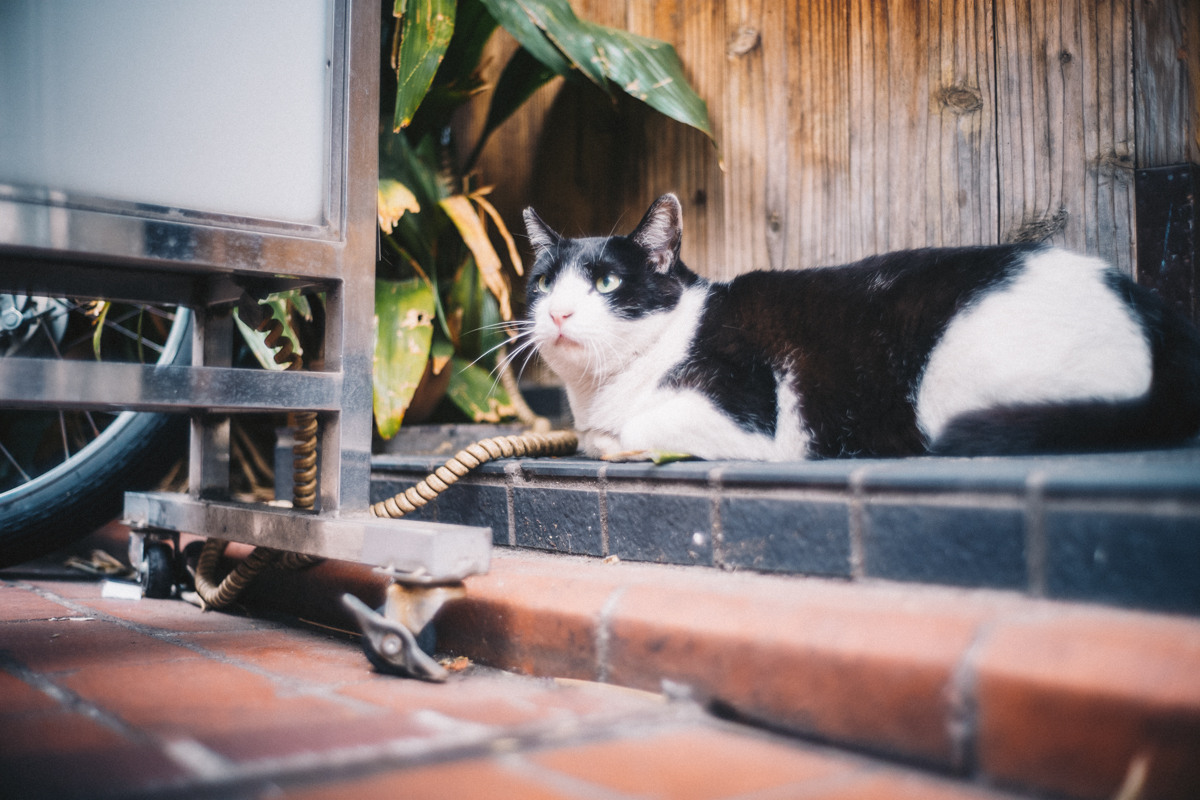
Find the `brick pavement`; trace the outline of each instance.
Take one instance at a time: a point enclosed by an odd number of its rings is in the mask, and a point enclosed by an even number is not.
[[[0,576],[0,797],[257,797],[588,798],[937,798],[951,799],[1014,797],[977,785],[716,719],[692,702],[590,681],[525,677],[473,665],[442,686],[374,674],[351,637],[276,615],[205,613],[178,600],[103,600],[99,583]]]

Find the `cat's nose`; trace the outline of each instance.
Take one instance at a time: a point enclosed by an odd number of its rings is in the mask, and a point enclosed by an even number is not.
[[[551,311],[550,316],[556,325],[561,328],[567,319],[572,316],[573,312],[569,311]]]

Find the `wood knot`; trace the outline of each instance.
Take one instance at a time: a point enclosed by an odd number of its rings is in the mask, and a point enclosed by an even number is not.
[[[1058,59],[1061,65],[1065,65],[1069,64],[1073,58],[1072,54],[1068,51],[1064,49],[1060,53]]]
[[[1065,205],[1060,207],[1052,214],[1048,212],[1040,215],[1027,215],[1018,227],[1007,236],[1006,240],[1011,243],[1038,243],[1050,238],[1065,229],[1069,215]]]
[[[754,50],[760,43],[760,31],[752,26],[742,26],[731,36],[727,44],[727,55],[732,58],[742,57]]]
[[[953,85],[940,88],[935,94],[935,99],[953,113],[958,114],[967,114],[981,109],[983,104],[982,95],[978,88],[962,85]]]

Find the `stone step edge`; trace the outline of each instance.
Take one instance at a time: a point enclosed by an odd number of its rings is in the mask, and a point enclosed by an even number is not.
[[[1149,769],[1141,797],[1200,797],[1200,619],[1030,598],[1004,591],[722,572],[714,569],[625,563],[497,548],[489,575],[467,579],[468,598],[448,604],[437,620],[439,650],[499,668],[533,675],[597,680],[644,690],[687,692],[745,720],[976,779],[987,784],[1085,798],[1112,798],[1139,764]],[[346,590],[372,605],[381,605],[386,579],[361,565],[329,561],[299,573],[268,572],[253,588],[246,602],[267,604],[305,619],[353,629],[336,600]]]

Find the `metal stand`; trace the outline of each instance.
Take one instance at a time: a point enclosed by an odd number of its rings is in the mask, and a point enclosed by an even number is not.
[[[0,203],[14,203],[28,222],[9,241],[0,241],[0,289],[31,294],[91,296],[114,300],[181,304],[194,310],[192,365],[167,367],[26,359],[0,359],[0,405],[20,407],[93,408],[190,413],[191,417],[190,494],[127,493],[124,515],[133,527],[189,533],[385,567],[402,581],[425,584],[451,582],[488,569],[491,543],[490,529],[375,518],[369,512],[377,173],[379,6],[374,0],[346,0],[333,3],[332,114],[330,124],[329,198],[324,224],[312,225],[243,220],[173,210],[60,198],[34,203],[0,194]],[[318,411],[321,452],[317,513],[229,501],[229,415],[241,412]],[[296,288],[326,293],[324,361],[317,371],[272,372],[231,368],[234,305],[246,290],[256,296]]]

